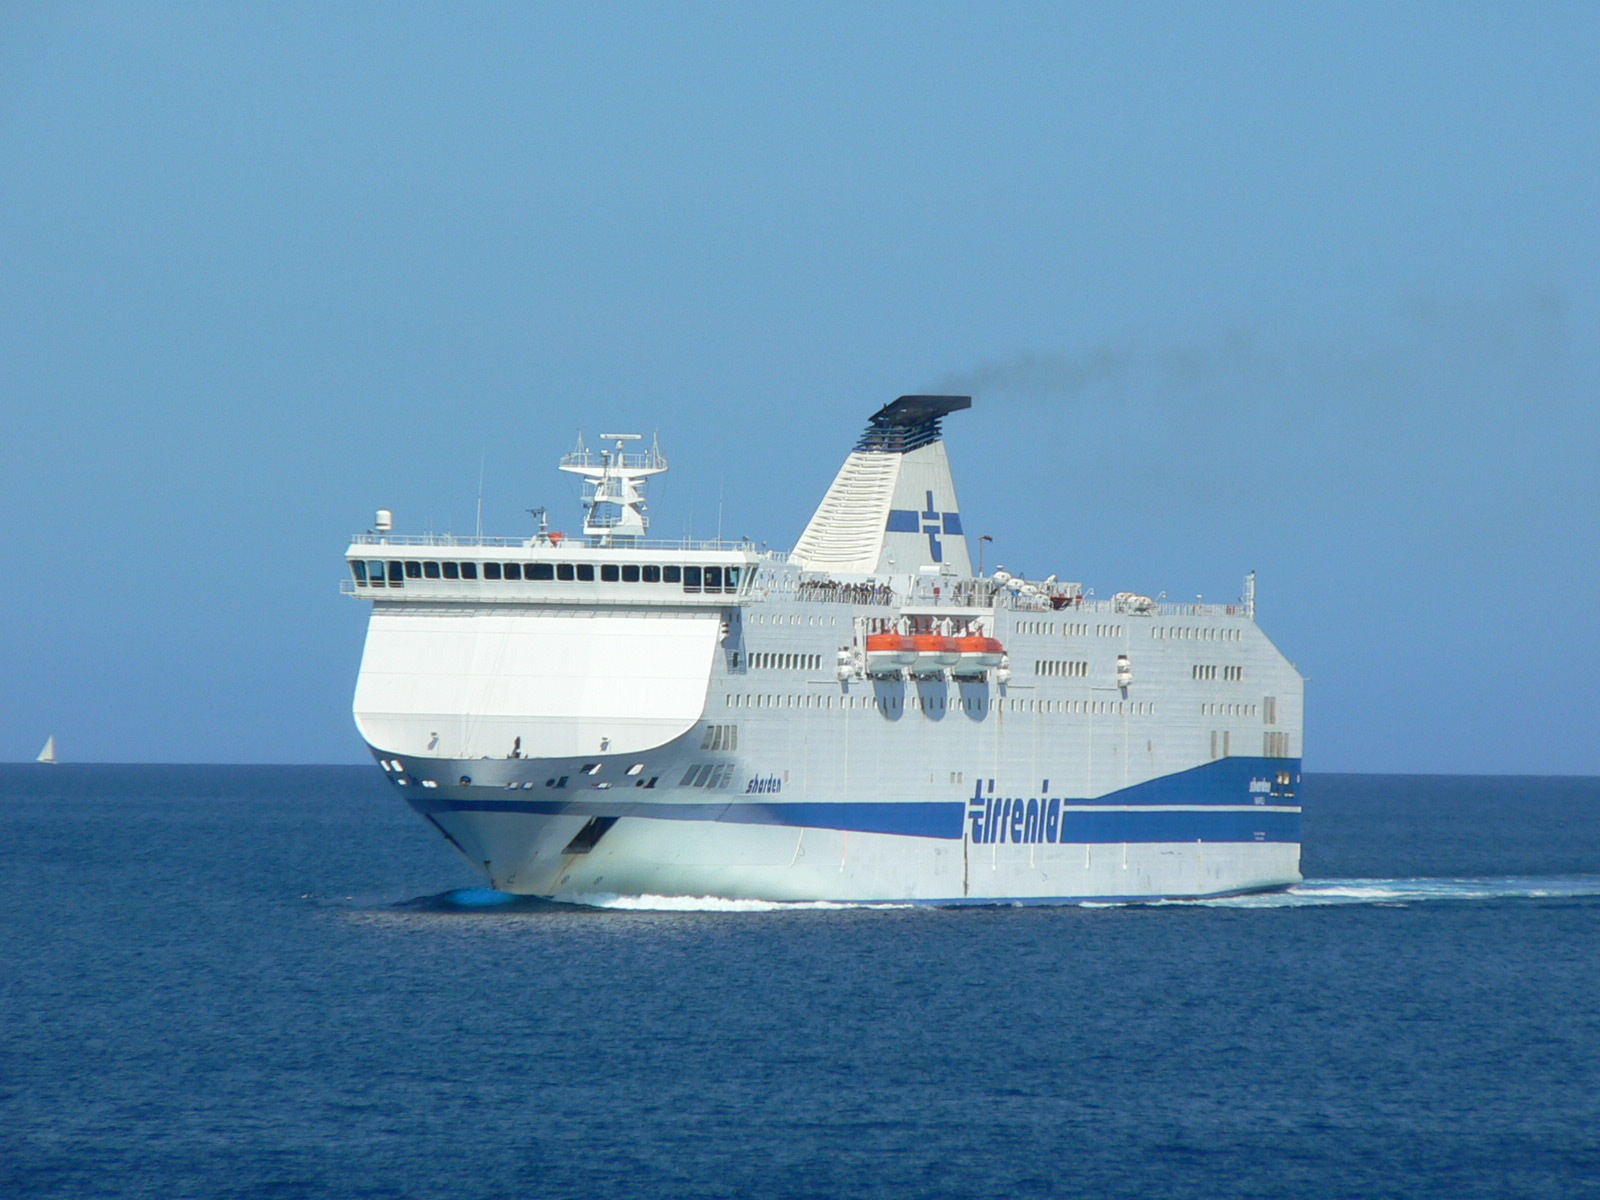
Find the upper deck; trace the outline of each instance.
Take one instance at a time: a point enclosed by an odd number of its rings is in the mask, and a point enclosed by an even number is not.
[[[748,543],[704,542],[640,543],[623,547],[599,547],[548,535],[525,539],[371,534],[355,536],[346,554],[349,573],[342,590],[359,597],[389,601],[439,601],[717,606],[740,602],[749,596],[760,552]]]
[[[363,534],[353,538],[346,555],[349,572],[340,589],[347,595],[382,601],[721,607],[769,602],[890,607],[909,614],[952,615],[1008,611],[1118,616],[1156,620],[1178,616],[1253,621],[1251,597],[1230,604],[1174,603],[1126,593],[1100,600],[1077,585],[990,576],[965,578],[941,574],[879,578],[839,577],[798,567],[785,552],[757,549],[752,543],[709,540],[652,541],[624,547],[587,545],[580,540],[543,535],[529,539],[427,535]]]
[[[1174,604],[1125,591],[1103,601],[1053,574],[1039,581],[1016,577],[999,567],[987,576],[972,568],[940,433],[940,419],[970,406],[969,397],[904,396],[876,413],[791,553],[770,551],[747,540],[647,540],[646,484],[668,466],[656,443],[640,454],[628,450],[639,434],[602,434],[612,448],[590,451],[581,438],[559,467],[583,479],[584,532],[575,538],[549,530],[541,507],[539,533],[522,538],[393,533],[393,513],[379,509],[375,530],[351,538],[342,590],[348,595],[384,602],[632,607],[735,607],[758,603],[852,605],[916,616],[971,617],[998,612],[1092,613],[1151,620],[1174,616],[1254,620],[1253,582],[1237,605]]]

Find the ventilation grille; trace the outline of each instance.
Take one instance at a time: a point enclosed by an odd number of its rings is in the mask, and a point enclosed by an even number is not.
[[[888,512],[902,460],[893,454],[853,452],[849,455],[795,547],[792,558],[815,568],[856,569],[864,572],[876,569]]]

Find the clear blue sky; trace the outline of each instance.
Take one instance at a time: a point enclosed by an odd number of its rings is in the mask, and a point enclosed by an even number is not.
[[[726,532],[791,545],[868,413],[903,391],[970,388],[976,406],[946,424],[968,530],[995,536],[989,562],[1114,590],[1231,599],[1258,569],[1261,623],[1308,677],[1307,766],[1314,770],[1599,773],[1600,241],[1600,6],[1514,5],[490,5],[273,4],[9,7],[0,16],[0,501],[5,509],[0,759],[29,758],[52,731],[69,760],[363,762],[348,710],[366,612],[337,591],[345,539],[387,504],[405,529],[471,530],[482,461],[487,529],[521,533],[540,502],[575,524],[575,493],[553,466],[579,426],[658,429],[673,466],[656,504],[658,533],[714,532],[720,496]]]

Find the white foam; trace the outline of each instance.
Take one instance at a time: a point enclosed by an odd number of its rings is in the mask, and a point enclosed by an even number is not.
[[[1187,906],[1259,909],[1352,905],[1403,906],[1421,902],[1583,898],[1600,896],[1600,874],[1542,877],[1516,877],[1375,879],[1311,879],[1281,891],[1228,897],[1158,900],[1095,900],[1065,901],[1085,909],[1136,907]],[[908,902],[778,901],[701,896],[621,895],[610,893],[566,893],[549,898],[558,903],[615,911],[719,913],[905,909],[919,906]],[[437,910],[429,903],[406,905],[429,912],[476,912],[487,916],[516,914],[549,903],[483,888],[461,889],[426,900],[444,902]],[[996,900],[995,905],[1021,905],[1019,901]]]
[[[1519,877],[1308,880],[1283,891],[1228,897],[1182,900],[1130,901],[1078,901],[1078,908],[1177,905],[1246,908],[1312,907],[1356,904],[1406,905],[1418,902],[1600,897],[1600,875],[1547,877]],[[691,912],[756,912],[907,908],[916,906],[901,902],[776,901],[683,896],[594,894],[564,894],[552,898],[560,902],[613,910]]]
[[[1600,897],[1600,875],[1577,875],[1549,877],[1516,877],[1308,880],[1284,891],[1243,896],[1172,902],[1226,907],[1267,908],[1362,904],[1391,905],[1438,901],[1471,901],[1513,899]]]
[[[768,912],[783,911],[906,908],[914,906],[901,903],[838,902],[832,901],[798,901],[784,902],[750,899],[680,896],[597,894],[562,894],[552,898],[559,902],[606,909],[625,910],[695,912]]]

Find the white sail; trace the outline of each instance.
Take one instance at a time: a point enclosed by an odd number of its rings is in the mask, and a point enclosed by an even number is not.
[[[35,760],[40,763],[56,764],[56,754],[54,738],[51,734]]]

